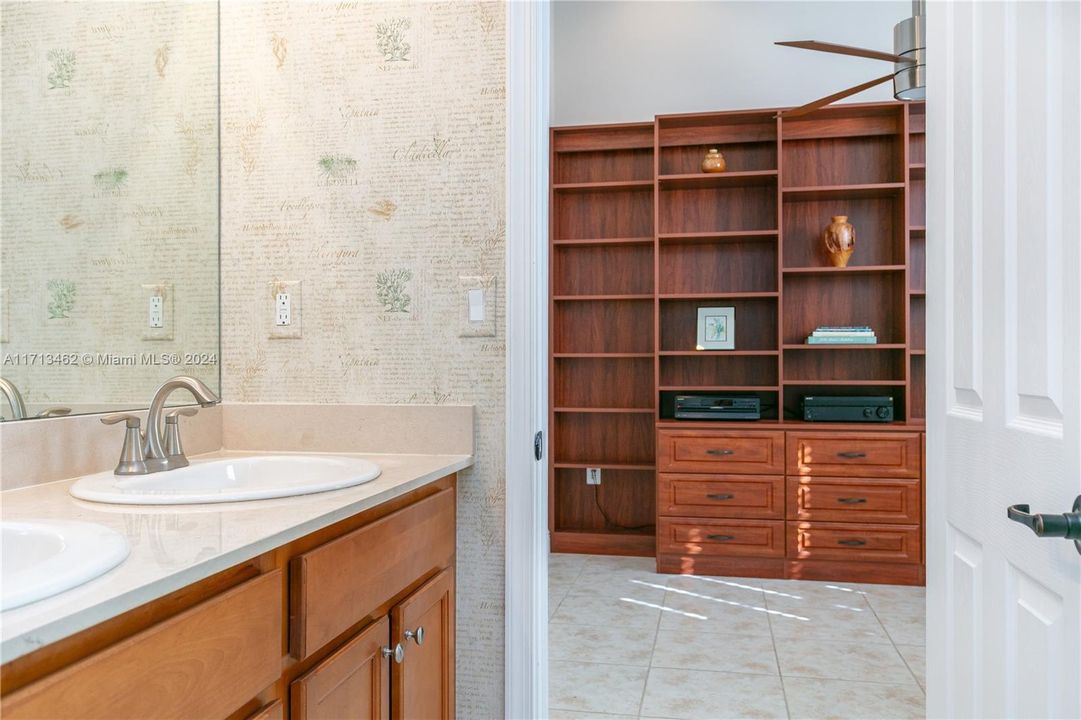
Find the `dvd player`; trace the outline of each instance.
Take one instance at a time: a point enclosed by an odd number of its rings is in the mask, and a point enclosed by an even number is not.
[[[759,420],[761,416],[761,405],[760,398],[751,396],[703,395],[676,395],[674,415],[675,419],[722,420]]]

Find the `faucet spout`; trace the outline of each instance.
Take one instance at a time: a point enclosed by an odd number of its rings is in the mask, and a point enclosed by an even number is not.
[[[26,418],[26,408],[24,400],[21,394],[15,385],[10,381],[4,378],[0,377],[0,391],[5,397],[13,415],[12,419],[22,419]]]
[[[202,407],[210,407],[220,402],[220,398],[201,380],[188,376],[176,376],[163,383],[156,391],[148,411],[145,444],[145,461],[148,473],[170,469],[168,455],[163,443],[162,432],[162,414],[167,400],[174,390],[184,389],[190,392]]]

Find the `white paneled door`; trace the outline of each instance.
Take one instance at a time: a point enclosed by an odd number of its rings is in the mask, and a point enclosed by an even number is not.
[[[1081,2],[930,2],[928,9],[928,333],[928,714],[934,717],[1081,718],[1081,554],[1070,539],[1038,536],[1031,524],[1048,535],[1065,522],[1081,489],[1081,123]],[[1027,518],[1017,508],[1017,523],[1006,516],[1008,507],[1026,503],[1044,518]]]

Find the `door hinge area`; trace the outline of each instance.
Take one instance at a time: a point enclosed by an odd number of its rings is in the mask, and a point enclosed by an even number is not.
[[[543,431],[537,431],[534,437],[534,454],[535,460],[541,460],[543,456]]]

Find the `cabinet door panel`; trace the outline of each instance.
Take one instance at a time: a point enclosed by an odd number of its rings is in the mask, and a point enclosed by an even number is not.
[[[383,648],[387,646],[390,635],[390,621],[385,615],[290,685],[291,717],[295,720],[358,720],[362,719],[385,720],[389,717],[390,684],[389,671],[389,658],[383,656]]]
[[[454,664],[455,656],[454,589],[455,585],[454,568],[450,567],[439,574],[391,610],[391,636],[394,643],[401,642],[406,651],[403,664],[394,666],[392,708],[394,720],[447,720],[454,717]],[[423,644],[406,636],[407,631],[418,635],[423,628]]]

